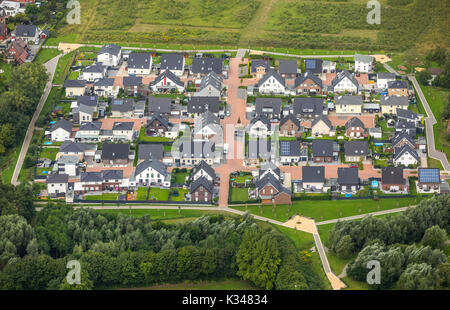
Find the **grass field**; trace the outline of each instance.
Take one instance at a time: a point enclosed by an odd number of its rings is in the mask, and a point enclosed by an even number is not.
[[[248,199],[248,188],[232,188],[231,191],[231,202],[246,202]]]
[[[55,84],[57,84],[62,85],[69,74],[70,72],[70,68],[75,58],[76,52],[77,51],[73,51],[61,57],[58,61],[57,67],[54,75],[53,82]]]
[[[62,92],[61,93],[62,87],[52,87],[52,88],[39,116],[37,122],[36,121],[37,126],[44,126],[44,120],[45,120],[47,116],[49,116],[53,109],[59,102]]]
[[[39,52],[34,60],[35,62],[44,63],[52,59],[58,55],[62,53],[60,50],[52,48],[41,48],[39,51]]]
[[[152,200],[167,201],[169,200],[169,196],[170,190],[168,189],[163,189],[151,187],[149,191],[148,200]]]
[[[185,194],[189,193],[189,190],[181,189],[176,189],[178,190],[172,189],[171,201],[179,201],[177,202],[185,201]],[[178,196],[174,196],[174,191],[176,191],[178,192]]]
[[[157,209],[130,209],[126,207],[121,207],[116,210],[104,210],[98,211],[104,213],[116,214],[120,213],[137,217],[148,215],[154,220],[164,220],[182,218],[189,218],[200,217],[204,215],[224,214],[225,215],[230,216],[230,213],[226,212],[214,211],[190,210],[182,209],[178,210],[174,210],[170,209],[169,210]]]
[[[104,193],[100,195],[86,195],[84,199],[87,200],[117,200],[119,195],[116,193]]]
[[[147,196],[148,188],[146,187],[139,187],[137,193],[136,201],[137,200],[146,200]]]
[[[42,148],[42,150],[39,156],[39,158],[46,158],[51,160],[55,160],[56,156],[56,155],[59,151],[59,148],[55,148],[45,147],[46,148]]]
[[[261,206],[262,214],[259,207],[260,206],[248,206],[247,208],[251,213],[278,220],[284,222],[293,215],[297,214],[313,218],[317,221],[321,221],[343,217],[397,208],[416,204],[420,201],[419,197],[415,202],[415,198],[403,198],[401,199],[381,199],[378,201],[366,199],[356,200],[338,200],[334,201],[328,200],[311,200],[297,201],[293,202],[292,206],[284,205],[276,206],[275,210],[270,206]],[[245,211],[245,207],[241,206],[232,207],[232,208],[243,211]]]

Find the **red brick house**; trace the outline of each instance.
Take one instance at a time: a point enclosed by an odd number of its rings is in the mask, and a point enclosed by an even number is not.
[[[279,129],[280,136],[291,136],[300,137],[302,133],[300,130],[300,123],[298,119],[296,118],[291,114],[290,114],[282,119],[281,118]]]
[[[409,184],[408,179],[405,179],[403,175],[403,168],[399,167],[383,167],[382,170],[382,177],[381,182],[382,190],[387,191],[395,192],[402,191],[409,191]]]
[[[263,204],[291,204],[291,194],[289,190],[283,187],[279,180],[275,178],[272,174],[266,174],[263,178],[259,180],[255,183],[255,187],[257,191],[258,196],[261,200]]]
[[[345,132],[346,137],[353,139],[362,139],[366,137],[367,137],[367,133],[365,127],[363,123],[359,118],[355,117],[354,117],[347,121],[345,125]]]
[[[25,42],[21,39],[20,38],[13,41],[8,49],[6,54],[8,59],[11,61],[15,61],[16,63],[20,64],[24,63],[28,56],[27,46]]]
[[[214,187],[213,183],[206,178],[205,177],[201,177],[191,183],[190,188],[191,201],[196,202],[211,202],[213,198],[213,193]]]
[[[295,89],[297,94],[310,94],[321,95],[322,93],[322,81],[319,77],[315,75],[310,71],[306,71],[305,73],[295,79],[295,85],[294,83]]]
[[[146,134],[149,136],[162,135],[166,134],[164,133],[169,130],[170,126],[170,125],[166,117],[156,112],[148,122],[146,128]]]
[[[8,35],[8,29],[5,21],[2,21],[0,17],[0,41],[3,41],[7,39]]]

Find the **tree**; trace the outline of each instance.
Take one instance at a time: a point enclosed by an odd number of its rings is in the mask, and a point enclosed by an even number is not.
[[[439,249],[443,250],[445,248],[447,239],[447,235],[445,230],[440,228],[440,227],[436,225],[427,229],[422,239],[422,244],[425,246],[429,246],[434,249]]]
[[[431,74],[428,70],[424,70],[422,71],[417,73],[416,75],[417,79],[420,83],[420,84],[425,85],[429,85],[429,80],[433,79],[432,78]]]
[[[23,257],[26,253],[27,246],[34,236],[33,228],[28,224],[24,218],[16,214],[11,215],[0,216],[0,267],[5,265],[11,258],[18,257]]]
[[[407,267],[400,277],[397,284],[399,289],[408,290],[431,290],[438,289],[439,285],[439,275],[437,271],[433,269],[430,265],[424,263],[420,264],[412,264]]]

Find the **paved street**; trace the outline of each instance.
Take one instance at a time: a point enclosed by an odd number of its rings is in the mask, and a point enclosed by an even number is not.
[[[49,74],[49,81],[46,86],[43,94],[28,127],[16,165],[11,181],[11,184],[15,185],[19,185],[18,178],[19,174],[23,164],[24,159],[31,141],[35,127],[35,124],[43,107],[52,87],[52,82],[53,78],[57,65],[59,58],[63,55],[59,55],[44,64],[46,69]]]

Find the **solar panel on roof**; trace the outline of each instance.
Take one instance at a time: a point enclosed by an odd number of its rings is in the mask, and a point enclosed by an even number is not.
[[[440,181],[440,174],[438,169],[420,169],[419,172],[419,181],[422,183],[439,183]]]
[[[307,69],[314,69],[316,67],[316,63],[315,60],[306,60],[306,61],[305,65]]]
[[[281,141],[280,144],[280,151],[281,155],[289,155],[290,153],[290,144],[286,141]]]

